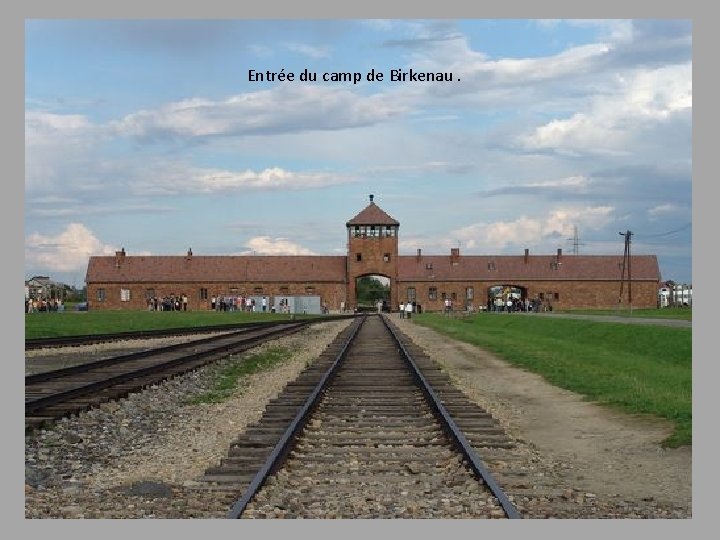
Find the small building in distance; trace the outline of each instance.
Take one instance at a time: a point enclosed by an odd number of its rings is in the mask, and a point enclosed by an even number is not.
[[[446,255],[424,254],[419,248],[415,255],[398,255],[400,223],[376,205],[371,194],[369,204],[345,224],[348,250],[346,256],[195,256],[191,250],[180,256],[131,256],[122,249],[113,256],[92,256],[89,260],[86,278],[89,309],[146,309],[148,298],[187,295],[189,310],[210,310],[212,297],[266,296],[272,300],[277,297],[319,296],[322,305],[331,311],[352,310],[357,306],[356,282],[362,277],[379,276],[389,281],[391,309],[397,310],[401,301],[415,302],[425,311],[441,311],[447,297],[451,300],[455,309],[483,309],[499,299],[538,300],[545,309],[590,308],[617,308],[621,288],[623,255],[564,255],[561,249],[550,255],[535,255],[525,249],[523,255],[462,255],[459,248],[453,248]],[[656,255],[631,255],[632,282],[628,284],[626,272],[622,301],[628,303],[628,288],[632,289],[632,305],[636,308],[656,308],[661,277]]]

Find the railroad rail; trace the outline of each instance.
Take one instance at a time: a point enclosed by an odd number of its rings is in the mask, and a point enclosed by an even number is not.
[[[287,324],[288,320],[264,321],[244,323],[234,323],[215,325],[152,330],[131,331],[105,334],[91,334],[71,336],[25,339],[25,351],[31,350],[56,347],[65,347],[103,343],[127,340],[157,338],[209,333],[230,332],[235,330],[277,326]],[[352,317],[355,315],[330,315],[301,320],[316,323]]]
[[[459,392],[428,357],[414,357],[400,333],[385,316],[366,316],[354,322],[312,366],[286,387],[281,396],[269,404],[262,419],[248,429],[232,445],[226,459],[205,471],[202,489],[214,491],[229,500],[229,518],[290,517],[447,517],[449,504],[457,517],[495,517],[520,518],[520,514],[476,454],[475,447],[509,447],[514,446],[494,419]]]
[[[247,350],[265,341],[299,331],[317,320],[304,320],[270,325],[253,325],[223,335],[101,359],[97,361],[25,376],[25,418],[26,430],[47,424],[61,417],[86,410],[103,402],[120,398],[148,386],[197,368],[218,359]]]

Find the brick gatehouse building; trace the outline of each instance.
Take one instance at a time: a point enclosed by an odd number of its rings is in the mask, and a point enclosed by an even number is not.
[[[89,309],[147,309],[147,298],[187,295],[189,310],[210,310],[212,296],[315,296],[331,311],[356,307],[356,279],[365,276],[384,276],[390,282],[390,304],[395,310],[401,301],[414,301],[426,311],[442,311],[445,297],[450,297],[456,309],[477,309],[488,304],[491,295],[499,290],[512,291],[521,298],[540,299],[545,307],[566,308],[617,308],[621,283],[623,256],[564,255],[560,249],[553,255],[531,255],[527,248],[522,255],[461,255],[459,248],[452,248],[447,255],[425,255],[419,248],[415,255],[398,255],[399,223],[374,203],[372,194],[369,205],[346,223],[347,256],[194,256],[191,250],[180,256],[129,256],[123,249],[112,256],[92,256],[89,260],[86,279]],[[639,308],[656,308],[661,277],[656,255],[633,255],[630,260],[632,296],[632,306]],[[628,281],[625,273],[623,302],[627,303]]]

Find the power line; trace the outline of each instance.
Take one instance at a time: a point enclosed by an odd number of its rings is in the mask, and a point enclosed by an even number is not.
[[[688,222],[688,223],[681,227],[680,228],[669,231],[663,233],[647,235],[640,233],[641,234],[633,233],[636,237],[638,236],[642,238],[654,238],[666,236],[680,232],[692,226],[692,222]]]

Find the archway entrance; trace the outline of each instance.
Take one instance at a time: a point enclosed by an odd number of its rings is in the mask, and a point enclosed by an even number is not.
[[[526,311],[528,306],[526,301],[527,297],[527,288],[510,284],[498,284],[488,288],[486,309],[490,311]]]
[[[379,274],[368,274],[356,278],[355,283],[356,298],[355,303],[359,312],[377,312],[379,304],[381,310],[387,312],[391,310],[391,281],[389,277]]]

